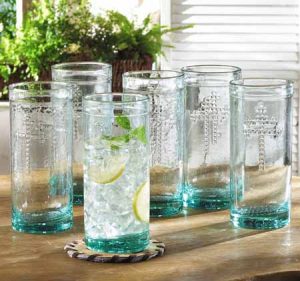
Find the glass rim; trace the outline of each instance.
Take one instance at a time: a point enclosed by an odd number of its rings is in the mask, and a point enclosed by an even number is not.
[[[105,70],[110,70],[112,69],[112,65],[107,63],[102,62],[88,61],[81,61],[79,62],[68,62],[56,64],[52,65],[51,68],[52,72],[54,70],[59,72],[70,73],[68,72],[77,73],[89,73],[93,72],[93,73]],[[101,66],[101,68],[97,69],[90,69],[92,70],[86,69],[70,69],[67,67],[73,67],[77,66],[81,67],[86,66]]]
[[[36,96],[40,96],[44,95],[45,96],[49,96],[50,94],[51,93],[60,91],[62,89],[67,89],[71,90],[73,86],[69,84],[69,83],[57,81],[30,81],[28,82],[24,82],[14,83],[9,85],[9,92],[14,93],[30,94],[31,98],[33,96],[32,93],[41,93],[36,95]],[[38,86],[53,85],[57,85],[62,87],[52,89],[42,88],[37,88],[29,89],[31,88],[27,87],[31,85]]]
[[[252,78],[245,78],[237,80],[234,80],[230,81],[230,85],[238,87],[251,88],[278,88],[287,87],[293,84],[293,81],[288,79],[274,78],[258,78],[254,77]]]
[[[122,77],[125,78],[132,78],[144,80],[159,80],[174,79],[179,78],[184,76],[184,73],[180,71],[170,70],[143,70],[139,71],[130,71],[123,73]],[[135,76],[133,75],[146,74],[151,74],[154,73],[173,73],[173,75],[162,77],[145,77]]]
[[[211,75],[226,74],[238,73],[242,71],[243,70],[239,67],[231,65],[224,65],[210,64],[207,64],[203,65],[192,65],[186,66],[181,68],[181,71],[185,73],[190,73]],[[214,68],[217,70],[223,68],[223,69],[227,69],[229,70],[221,71],[222,70],[216,71],[205,71],[200,69],[200,68]],[[198,71],[197,68],[199,68],[199,69]],[[195,68],[194,70],[192,69]]]
[[[96,85],[105,82],[110,82],[112,80],[110,76],[105,75],[96,76],[94,76],[101,79],[94,80],[84,80],[68,79],[70,80],[63,78],[65,79],[58,80],[54,80],[54,81],[66,83],[72,85]],[[101,76],[101,78],[99,77]]]
[[[149,101],[149,97],[146,95],[136,93],[132,92],[120,93],[122,92],[107,92],[103,93],[100,93],[87,95],[83,97],[84,102],[86,102],[98,104],[110,104],[112,103],[117,105],[118,104],[131,104],[148,102]],[[125,101],[119,100],[113,100],[109,101],[103,100],[96,100],[92,98],[105,97],[103,96],[124,97],[122,96],[134,97],[138,97],[138,99],[134,100]]]

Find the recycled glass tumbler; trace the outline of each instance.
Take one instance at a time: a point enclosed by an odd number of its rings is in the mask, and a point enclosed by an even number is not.
[[[293,85],[291,81],[275,79],[245,79],[231,82],[230,102],[231,116],[231,206],[230,210],[232,223],[238,227],[261,229],[270,229],[283,227],[289,223],[290,219],[291,162],[292,107]]]
[[[142,71],[138,72],[128,72],[123,75],[123,91],[128,92],[132,91],[149,96],[150,100],[150,118],[151,158],[150,181],[150,216],[155,217],[162,217],[175,215],[181,211],[183,206],[182,194],[183,178],[183,147],[184,125],[184,86],[183,73],[174,71]]]
[[[85,242],[88,248],[98,251],[117,253],[129,253],[143,251],[149,245],[149,212],[150,198],[149,165],[149,102],[146,96],[134,94],[126,94],[110,93],[106,94],[90,95],[85,97],[83,102],[84,110],[84,126],[85,130],[84,137],[85,148],[84,169],[84,212]]]
[[[83,157],[83,136],[82,113],[82,99],[85,95],[108,92],[111,92],[111,65],[103,63],[93,62],[76,62],[72,63],[65,63],[52,66],[52,77],[54,81],[68,82],[76,87],[73,96],[73,178],[74,200],[74,205],[83,205],[83,165],[82,161]]]
[[[185,75],[186,91],[186,132],[184,158],[185,187],[184,196],[185,205],[189,207],[211,210],[228,209],[230,198],[229,194],[230,180],[230,154],[229,99],[229,81],[241,78],[241,71],[238,67],[222,65],[196,65],[194,66],[188,66],[182,69]]]
[[[52,233],[66,230],[72,227],[73,221],[72,195],[73,191],[72,180],[72,152],[72,88],[65,83],[49,82],[29,82],[10,85],[9,91],[10,97],[11,143],[12,217],[12,226],[14,230],[31,233]]]

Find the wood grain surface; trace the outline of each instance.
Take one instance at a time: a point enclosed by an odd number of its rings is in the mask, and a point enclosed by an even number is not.
[[[292,219],[291,225],[285,228],[273,231],[262,231],[239,229],[234,228],[229,221],[229,211],[211,212],[207,213],[193,210],[188,210],[183,214],[177,217],[166,219],[156,219],[151,221],[151,230],[152,236],[166,244],[166,252],[163,257],[136,264],[100,264],[87,262],[69,258],[63,250],[65,244],[70,241],[79,239],[83,237],[83,212],[82,207],[74,207],[75,225],[73,229],[63,233],[52,235],[35,235],[18,233],[11,230],[10,223],[10,202],[9,193],[10,185],[9,178],[5,176],[0,176],[0,280],[7,281],[93,281],[97,280],[112,281],[145,281],[152,280],[159,281],[168,280],[189,281],[193,280],[214,281],[253,280],[257,281],[300,280],[300,178],[293,178],[293,196]],[[275,276],[275,272],[283,272]]]

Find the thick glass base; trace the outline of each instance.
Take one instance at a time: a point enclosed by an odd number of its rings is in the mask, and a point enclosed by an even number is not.
[[[190,185],[186,185],[184,189],[185,190],[184,199],[184,205],[187,207],[200,209],[213,210],[221,210],[228,209],[230,205],[229,185],[223,187],[207,188],[194,187]]]
[[[73,205],[80,206],[84,205],[84,201],[83,188],[83,183],[78,181],[77,181],[73,183]]]
[[[92,250],[101,252],[110,253],[132,253],[139,252],[144,250],[148,247],[149,243],[149,231],[146,231],[138,234],[126,235],[122,236],[116,239],[95,239],[89,238],[86,234],[85,238],[85,242],[88,248]]]
[[[17,231],[22,232],[40,234],[47,234],[59,232],[67,230],[73,227],[73,213],[72,208],[64,208],[59,210],[46,210],[42,212],[22,213],[12,209],[12,228]]]
[[[186,205],[187,207],[192,208],[210,210],[224,210],[229,208],[229,201],[221,198],[220,199],[202,198],[196,199],[192,198],[194,199],[187,200]]]
[[[238,208],[233,208],[231,211],[231,220],[234,226],[243,228],[258,229],[274,229],[281,228],[289,224],[290,220],[290,215],[289,206],[288,202],[283,204],[271,204],[259,206],[250,206]]]
[[[178,199],[177,197],[173,198],[169,196],[168,197],[160,196],[151,196],[150,201],[150,217],[166,217],[173,216],[178,214],[182,211],[183,207],[183,201]]]

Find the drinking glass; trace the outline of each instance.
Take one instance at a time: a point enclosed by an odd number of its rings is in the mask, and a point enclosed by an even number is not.
[[[73,223],[72,192],[73,192],[71,167],[72,163],[72,88],[65,83],[49,82],[30,82],[10,85],[11,141],[12,217],[12,226],[14,230],[32,233],[51,233],[65,230],[71,228]]]
[[[235,226],[247,228],[264,229],[280,228],[288,224],[290,219],[291,162],[291,149],[292,143],[291,139],[292,127],[292,105],[293,85],[291,81],[276,79],[246,79],[231,82],[231,95],[230,100],[231,122],[231,220]]]
[[[141,71],[137,72],[128,72],[123,75],[123,89],[125,93],[131,91],[149,96],[150,100],[151,154],[150,185],[150,215],[153,217],[159,217],[175,215],[181,211],[183,206],[182,194],[183,178],[183,149],[184,123],[184,92],[183,73],[174,71]]]
[[[93,62],[74,62],[72,63],[65,63],[52,66],[52,77],[54,81],[60,81],[69,83],[75,86],[75,90],[73,96],[73,178],[74,200],[74,205],[83,205],[83,165],[82,161],[83,157],[83,136],[82,113],[82,99],[85,95],[108,92],[111,92],[111,65],[103,63]]]
[[[188,207],[212,210],[224,209],[229,208],[230,165],[229,108],[229,81],[241,78],[241,71],[238,67],[222,65],[196,65],[182,68],[185,75],[186,91],[186,139],[184,157],[184,166],[185,184],[184,199],[185,203]]]
[[[142,251],[148,246],[149,240],[149,145],[149,113],[147,97],[141,95],[112,93],[86,96],[83,101],[84,113],[84,145],[85,149],[84,168],[84,210],[85,242],[88,248],[98,251],[119,253],[136,252]]]

